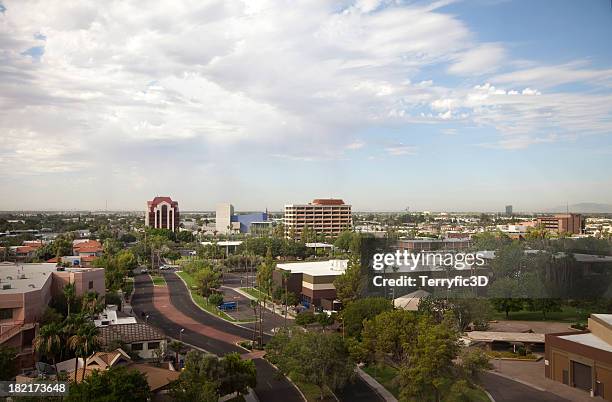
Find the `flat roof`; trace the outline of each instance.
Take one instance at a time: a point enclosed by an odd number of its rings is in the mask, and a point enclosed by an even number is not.
[[[348,260],[334,260],[316,261],[289,263],[277,264],[277,268],[286,271],[293,273],[301,273],[313,276],[322,276],[341,275],[347,269]]]
[[[466,336],[469,340],[477,342],[492,342],[496,341],[505,342],[538,343],[545,343],[545,334],[535,333],[500,332],[488,331],[472,331],[466,333]]]
[[[596,318],[610,326],[612,326],[612,314],[601,314],[597,313],[599,314],[592,314],[593,317]]]
[[[582,333],[584,334],[567,335],[559,336],[559,338],[567,340],[591,347],[609,352],[612,352],[612,345],[611,345],[602,339],[592,333]]]
[[[318,242],[314,242],[316,243],[305,243],[305,247],[310,248],[332,248],[334,247],[333,244]]]
[[[40,290],[52,276],[52,274],[55,270],[56,264],[52,263],[42,263],[40,264],[12,264],[8,265],[4,264],[0,264],[0,295],[5,294],[14,294],[30,292]],[[2,288],[7,284],[11,285],[9,289]]]
[[[242,241],[219,241],[215,243],[219,246],[238,246],[242,244],[244,242]],[[201,242],[202,245],[209,245],[216,244],[213,242],[208,241],[204,242]]]

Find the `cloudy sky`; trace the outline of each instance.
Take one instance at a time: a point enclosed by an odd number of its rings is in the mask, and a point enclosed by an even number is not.
[[[612,204],[612,11],[609,0],[573,1],[513,1],[487,0],[437,1],[332,0],[154,1],[0,0],[0,209],[105,209],[144,209],[145,201],[156,195],[171,195],[183,209],[212,209],[217,202],[231,201],[237,210],[280,209],[284,203],[298,203],[329,196],[344,198],[358,210],[502,210],[506,203],[518,210],[533,210],[586,201]]]

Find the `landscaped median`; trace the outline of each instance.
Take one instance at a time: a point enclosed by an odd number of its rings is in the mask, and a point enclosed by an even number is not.
[[[155,275],[151,275],[152,281],[155,287],[156,286],[166,286],[166,282],[163,276]]]
[[[224,312],[219,310],[216,306],[209,303],[208,300],[197,292],[197,286],[194,278],[190,274],[185,271],[179,271],[175,273],[185,282],[185,283],[191,294],[193,301],[201,308],[207,312],[227,321],[234,323],[246,323],[251,321],[238,321]]]
[[[268,296],[267,295],[256,288],[252,287],[243,287],[238,289],[248,294],[254,298],[259,300],[263,300],[264,298],[268,298]]]

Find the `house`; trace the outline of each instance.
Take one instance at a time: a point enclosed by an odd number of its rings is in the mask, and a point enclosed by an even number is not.
[[[97,370],[103,371],[115,367],[123,366],[131,370],[135,370],[145,375],[147,382],[152,393],[158,395],[164,393],[168,388],[171,383],[179,378],[180,373],[175,371],[171,363],[165,366],[170,368],[158,367],[143,363],[134,363],[127,353],[120,348],[107,352],[97,352],[87,358],[85,367],[80,366],[75,373],[73,369],[68,376],[69,380],[74,381],[76,373],[76,381],[80,382],[83,376],[83,370],[86,378]],[[70,364],[65,364],[58,362],[58,370],[60,366],[68,368]],[[70,361],[74,364],[74,358]]]
[[[98,240],[92,240],[85,239],[81,240],[73,240],[73,255],[82,257],[86,256],[93,257],[98,257],[102,255],[103,250],[103,246]]]
[[[100,333],[100,343],[103,348],[113,347],[118,343],[122,343],[132,352],[136,353],[140,357],[144,359],[156,359],[160,350],[163,354],[167,349],[167,341],[165,335],[154,328],[144,323],[128,323],[126,324],[108,325],[99,327]]]

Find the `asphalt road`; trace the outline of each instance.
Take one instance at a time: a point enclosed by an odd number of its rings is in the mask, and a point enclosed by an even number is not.
[[[534,402],[570,402],[570,400],[562,398],[551,393],[540,391],[528,386],[491,373],[483,373],[480,378],[485,389],[489,392],[496,402],[521,402],[525,401]]]
[[[298,390],[283,376],[280,376],[275,368],[263,359],[254,359],[257,370],[257,385],[254,391],[261,402],[304,402]],[[162,315],[154,308],[152,300],[153,294],[153,286],[147,274],[135,277],[135,289],[132,301],[132,306],[137,315],[143,312],[149,314],[148,323],[156,327],[172,338],[178,338],[181,327]],[[244,336],[249,339],[250,331],[233,325],[208,314],[204,312],[194,305],[188,295],[182,298],[180,294],[171,296],[171,300],[174,306],[182,312],[189,315],[195,320],[220,330],[227,330],[240,336]],[[186,329],[182,336],[183,341],[220,356],[233,352],[244,354],[246,351],[238,346],[212,339]],[[176,281],[182,282],[173,274],[165,274],[167,281],[176,289],[180,290]],[[183,294],[187,290],[183,288]],[[222,325],[216,321],[221,321]]]
[[[173,273],[165,273],[164,276],[168,286],[172,303],[181,312],[204,324],[212,326],[216,329],[248,339],[252,339],[252,334],[251,330],[233,324],[213,316],[203,311],[192,302],[184,283]],[[364,381],[356,375],[354,381],[345,387],[342,391],[336,393],[341,402],[383,402],[384,400]],[[276,371],[266,360],[258,359],[263,370],[268,370],[265,375],[273,377]],[[276,399],[265,399],[261,396],[257,388],[255,391],[262,402],[272,401]],[[289,402],[293,400],[288,393],[282,402]],[[264,342],[268,340],[269,336],[264,335]],[[257,366],[259,375],[259,366]]]

